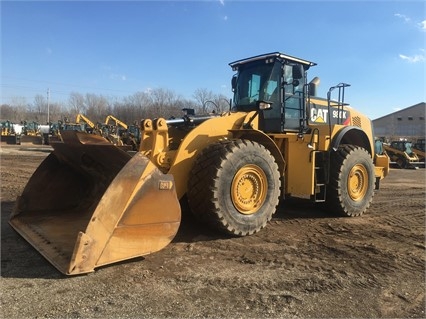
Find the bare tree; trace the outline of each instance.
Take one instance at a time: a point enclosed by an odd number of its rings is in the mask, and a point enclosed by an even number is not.
[[[65,113],[66,115],[66,110],[63,104],[56,102],[51,102],[53,103],[49,103],[49,110],[50,116],[49,114],[50,120],[50,122],[57,122],[58,120],[62,120],[62,119]]]
[[[11,105],[7,104],[3,104],[1,105],[0,106],[0,120],[9,120],[14,121],[13,117],[14,109]]]
[[[70,112],[73,113],[77,114],[81,113],[85,113],[86,111],[85,99],[83,95],[77,92],[71,92],[69,97],[68,102],[70,108]]]
[[[108,114],[108,102],[106,98],[101,95],[92,94],[88,93],[87,95],[86,93],[85,101],[87,106],[87,110],[86,112],[88,117],[95,121],[100,121],[103,119],[105,119]]]
[[[39,94],[38,94],[34,97],[33,108],[33,112],[30,112],[29,116],[29,120],[35,120],[37,123],[46,119],[47,111],[47,101],[43,95]]]
[[[114,97],[108,97],[91,93],[82,94],[78,92],[71,92],[67,102],[65,104],[61,102],[49,102],[49,115],[52,122],[67,119],[71,121],[80,113],[84,114],[94,122],[103,122],[108,114],[112,114],[127,124],[139,123],[142,119],[163,117],[167,119],[171,117],[179,117],[184,114],[183,109],[186,108],[195,110],[196,114],[214,112],[222,112],[229,109],[229,103],[224,95],[217,95],[206,89],[197,89],[193,95],[194,99],[185,99],[180,96],[171,90],[163,88],[158,88],[149,91],[141,92],[137,92],[129,96],[120,98]],[[42,95],[35,95],[33,103],[26,103],[24,98],[16,98],[13,103],[2,105],[0,109],[1,113],[1,118],[16,121],[24,120],[29,121],[45,122],[47,118],[47,99]]]
[[[26,98],[24,97],[13,97],[10,104],[13,108],[14,109],[13,113],[12,118],[14,121],[19,122],[25,118],[27,113],[28,104]]]
[[[23,97],[15,97],[11,99],[11,103],[9,104],[4,104],[0,106],[0,119],[3,120],[9,120],[15,123],[18,123],[25,118],[26,118],[27,114],[27,108],[28,106],[25,98]]]
[[[119,118],[127,123],[134,123],[135,121],[139,122],[142,118],[147,118],[147,109],[151,102],[148,93],[142,92],[137,92],[130,96],[124,98],[120,101],[116,101],[113,108],[112,112]]]
[[[214,96],[213,92],[205,88],[199,88],[201,89],[196,89],[193,95],[193,96],[198,103],[198,112],[204,114],[208,112],[207,106],[208,102],[213,100]]]
[[[231,103],[227,98],[227,97],[222,94],[216,94],[213,99],[215,107],[215,112],[218,113],[222,113],[230,110],[230,103]]]
[[[160,89],[155,89],[151,91],[149,95],[151,102],[148,108],[148,117],[152,118],[159,117],[169,118],[177,113],[181,113],[181,103],[179,103],[179,98],[173,91],[166,89],[158,88]]]

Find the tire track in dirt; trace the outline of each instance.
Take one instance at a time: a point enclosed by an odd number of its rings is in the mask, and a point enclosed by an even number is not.
[[[302,318],[313,317],[424,317],[425,293],[425,261],[424,170],[394,170],[382,183],[382,188],[376,195],[370,208],[364,216],[357,218],[339,218],[324,211],[307,200],[289,200],[281,204],[273,219],[266,228],[253,236],[243,237],[226,237],[185,218],[174,241],[162,251],[145,257],[101,268],[89,275],[65,279],[46,261],[7,225],[8,216],[13,206],[16,196],[20,194],[29,178],[44,157],[39,155],[2,155],[2,276],[4,293],[2,305],[3,316],[13,318],[19,310],[23,317],[133,317],[137,314],[146,317],[189,317],[193,318],[216,317]]]

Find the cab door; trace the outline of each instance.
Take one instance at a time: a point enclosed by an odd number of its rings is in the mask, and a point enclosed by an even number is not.
[[[283,92],[284,90],[283,103],[284,107],[283,130],[298,131],[302,125],[305,114],[304,110],[305,104],[304,84],[305,84],[305,73],[302,65],[293,63],[285,63],[283,70]]]

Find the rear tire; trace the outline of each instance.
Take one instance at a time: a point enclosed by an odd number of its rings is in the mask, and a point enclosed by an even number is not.
[[[335,212],[340,215],[349,217],[360,216],[367,210],[371,203],[374,193],[374,186],[375,178],[374,165],[370,156],[367,151],[363,148],[351,145],[341,145],[337,151],[332,155],[331,160],[330,182],[327,189],[327,206]]]
[[[201,152],[195,162],[188,185],[187,195],[190,209],[196,218],[219,230],[228,234],[242,236],[253,234],[264,228],[275,212],[279,199],[281,183],[278,166],[270,152],[260,144],[247,140],[233,140],[231,141],[222,141],[209,146]]]

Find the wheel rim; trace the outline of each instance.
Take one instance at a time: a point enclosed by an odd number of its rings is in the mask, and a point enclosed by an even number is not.
[[[258,166],[250,164],[244,166],[238,170],[233,179],[231,187],[231,193],[232,201],[236,209],[242,214],[249,215],[256,213],[262,206],[266,198],[267,190],[267,178],[263,170]]]
[[[348,183],[348,191],[349,195],[352,200],[357,201],[361,200],[365,195],[367,191],[368,185],[368,173],[366,167],[357,163],[351,170],[349,174]]]

